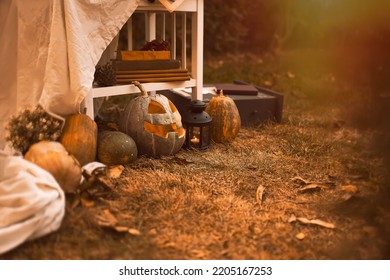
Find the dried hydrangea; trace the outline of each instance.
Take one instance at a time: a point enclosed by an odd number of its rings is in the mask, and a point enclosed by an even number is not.
[[[43,140],[56,141],[60,138],[63,121],[48,114],[42,107],[38,105],[33,109],[28,108],[15,115],[11,116],[6,127],[7,135],[6,140],[10,142],[15,150],[20,151],[23,155],[27,152],[31,145]]]

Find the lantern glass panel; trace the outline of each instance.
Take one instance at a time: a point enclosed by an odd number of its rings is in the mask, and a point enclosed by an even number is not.
[[[203,126],[202,128],[201,139],[201,143],[202,147],[207,148],[209,146],[210,142],[210,126]]]
[[[201,128],[199,127],[192,127],[192,134],[193,138],[192,136],[191,139],[200,139],[201,132]]]
[[[189,143],[191,147],[196,148],[201,148],[201,128],[199,127],[190,127],[189,130],[189,139],[190,143]]]

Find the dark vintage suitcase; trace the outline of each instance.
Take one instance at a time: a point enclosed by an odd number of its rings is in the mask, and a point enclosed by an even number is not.
[[[258,90],[255,86],[251,85],[243,84],[215,84],[215,87],[218,93],[221,90],[223,90],[223,94],[226,95],[251,95],[255,96],[258,94]]]
[[[242,126],[251,126],[260,124],[269,121],[273,121],[279,123],[282,121],[282,116],[284,96],[281,94],[258,86],[254,86],[258,91],[256,95],[250,94],[246,95],[242,93],[227,95],[234,100],[240,114]],[[191,93],[184,91],[171,90],[173,91],[164,91],[160,92],[173,102],[183,117],[187,113],[189,104],[191,100]],[[208,103],[212,97],[217,95],[214,93],[205,93],[203,96],[203,102]],[[247,85],[245,82],[235,81],[233,85]],[[208,88],[214,85],[204,85]],[[228,86],[228,83],[223,85]]]

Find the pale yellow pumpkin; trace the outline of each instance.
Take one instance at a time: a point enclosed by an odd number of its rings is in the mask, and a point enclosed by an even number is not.
[[[75,192],[80,184],[82,173],[82,171],[79,163],[75,157],[69,153],[61,143],[53,141],[40,141],[40,142],[33,144],[29,149],[25,155],[25,159],[37,165],[51,174],[65,192],[71,193]]]

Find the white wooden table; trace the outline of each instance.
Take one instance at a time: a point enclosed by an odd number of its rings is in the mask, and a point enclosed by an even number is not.
[[[187,59],[186,55],[187,43],[186,37],[187,15],[191,16],[191,67],[189,71],[191,75],[191,79],[187,81],[167,82],[159,82],[143,83],[144,88],[148,91],[156,91],[187,87],[192,89],[192,99],[202,100],[203,76],[203,38],[204,16],[204,0],[185,0],[172,14],[170,27],[171,29],[171,48],[172,58],[176,60],[177,39],[179,35],[182,41],[181,48],[182,46],[181,54],[182,68],[187,68]],[[156,14],[162,13],[164,18],[162,30],[166,30],[167,28],[164,14],[168,13],[163,5],[156,1],[153,4],[146,0],[141,0],[139,5],[136,10],[136,13],[144,13],[146,21],[145,28],[145,40],[150,41],[156,38]],[[139,89],[133,85],[121,85],[105,87],[94,87],[84,100],[84,109],[88,115],[92,118],[94,117],[94,98],[131,94],[139,93]],[[114,59],[118,35],[110,45],[106,52]],[[128,29],[128,45],[132,47],[132,17],[127,21]],[[181,34],[178,34],[177,15],[180,14],[181,24]],[[163,31],[162,38],[164,39],[165,33]]]

